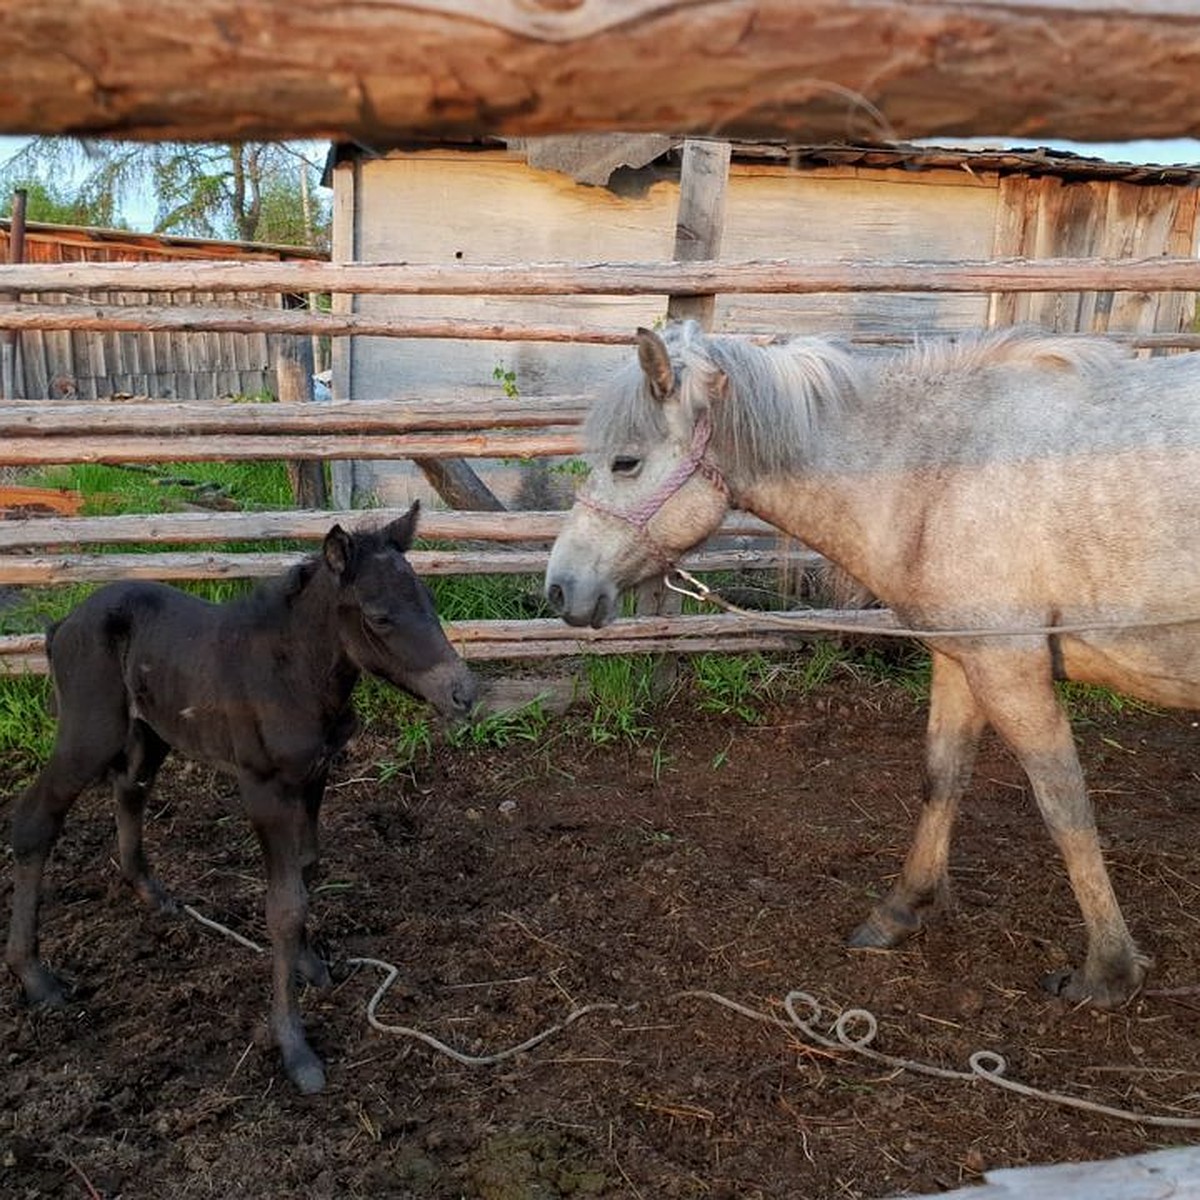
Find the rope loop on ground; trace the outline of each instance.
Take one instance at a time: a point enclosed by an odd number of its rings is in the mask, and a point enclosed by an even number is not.
[[[848,1052],[891,1069],[942,1079],[990,1084],[1024,1097],[1143,1125],[1179,1129],[1200,1129],[1200,1118],[1162,1116],[1109,1106],[1062,1093],[1044,1090],[1007,1078],[1007,1060],[995,1050],[975,1050],[968,1059],[969,1071],[960,1071],[884,1053],[873,1047],[879,1032],[878,1018],[869,1009],[858,1007],[844,1009],[833,1019],[830,1037],[817,1028],[825,1010],[819,1000],[809,992],[797,989],[788,992],[782,1001],[787,1020],[711,991],[687,990],[676,993],[669,1000],[695,998],[719,1005],[743,1017],[774,1026],[790,1033],[799,1032],[807,1044]],[[593,1012],[626,1010],[631,1006],[607,1002],[589,1004],[572,1010],[564,1020],[515,1045],[489,1055],[469,1055],[414,1027],[388,1024],[378,1019],[377,1008],[400,974],[399,968],[381,959],[357,957],[345,960],[352,967],[370,966],[384,971],[385,977],[368,1002],[366,1016],[371,1027],[382,1033],[415,1039],[461,1064],[470,1067],[495,1065],[526,1052]],[[231,939],[259,954],[265,948],[203,915],[188,904],[182,910],[201,925]]]

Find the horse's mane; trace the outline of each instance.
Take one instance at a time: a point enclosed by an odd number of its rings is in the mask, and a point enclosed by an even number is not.
[[[824,337],[800,337],[761,345],[745,338],[705,334],[694,321],[668,326],[662,335],[682,383],[682,404],[693,412],[706,405],[712,409],[713,450],[728,473],[773,474],[791,472],[803,466],[804,455],[824,417],[874,391],[882,375],[905,386],[1009,367],[1023,367],[1089,376],[1106,374],[1129,351],[1102,339],[1055,335],[1021,326],[983,332],[956,339],[923,340],[912,347],[892,352],[854,351],[839,341]],[[661,439],[669,434],[661,404],[651,396],[641,368],[635,363],[616,375],[590,413],[585,438],[593,452],[609,455],[638,442]],[[727,382],[723,396],[716,389],[722,375]]]
[[[794,467],[797,449],[808,443],[825,407],[838,404],[857,394],[860,369],[848,350],[838,342],[822,338],[796,338],[763,346],[736,337],[704,334],[694,321],[668,326],[662,335],[683,381],[682,404],[693,411],[706,404],[721,376],[727,381],[725,393],[713,411],[714,448],[729,471],[752,463],[755,469],[770,472]],[[587,444],[596,452],[612,453],[649,435],[659,439],[668,433],[660,403],[651,396],[640,367],[634,366],[619,374],[589,415],[586,431]]]
[[[1117,361],[1131,357],[1129,349],[1102,338],[1048,333],[1031,326],[1014,326],[972,334],[956,339],[919,339],[912,348],[902,351],[895,360],[894,369],[908,374],[932,377],[953,373],[973,373],[995,367],[1022,366],[1073,373],[1085,376],[1108,374]]]

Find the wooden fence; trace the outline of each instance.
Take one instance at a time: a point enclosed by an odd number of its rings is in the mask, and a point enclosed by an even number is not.
[[[1157,257],[1148,261],[1055,260],[960,263],[682,263],[488,266],[322,265],[303,263],[60,264],[0,266],[0,295],[125,290],[141,293],[306,292],[421,294],[633,294],[701,296],[720,291],[767,293],[851,291],[1200,291],[1200,261]],[[308,405],[153,402],[61,404],[17,400],[0,406],[0,466],[21,467],[78,462],[124,463],[245,459],[453,458],[561,456],[578,452],[583,396],[480,400],[441,398]],[[264,576],[281,570],[298,555],[215,552],[199,548],[148,553],[91,553],[96,545],[180,545],[281,539],[317,542],[335,520],[348,527],[383,519],[380,512],[291,511],[26,519],[0,523],[0,585],[39,585],[124,578],[185,579]],[[614,343],[634,338],[581,328],[427,320],[366,320],[311,312],[89,304],[46,305],[0,304],[0,329],[174,329],[404,337]],[[805,635],[736,615],[631,617],[601,631],[580,631],[553,620],[455,622],[449,635],[468,658],[536,658],[564,654],[788,649]],[[417,570],[431,574],[540,573],[564,514],[548,512],[430,512],[424,516],[421,536],[442,547],[412,553]],[[684,564],[693,570],[767,568],[815,557],[781,549],[771,528],[737,514],[724,524],[720,541],[698,549]],[[0,673],[45,670],[41,635],[0,637]],[[1200,348],[1195,334],[1128,335],[1139,346]]]

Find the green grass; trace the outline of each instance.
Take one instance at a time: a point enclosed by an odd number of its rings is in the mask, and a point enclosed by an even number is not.
[[[655,706],[655,671],[658,660],[655,656],[639,655],[635,656],[590,656],[585,662],[590,708],[589,735],[594,744],[603,745],[618,741],[637,742],[646,739],[654,730],[652,711]]]
[[[290,507],[294,501],[284,462],[240,462],[164,463],[143,469],[99,464],[77,464],[47,468],[30,474],[22,480],[32,486],[65,488],[82,492],[85,498],[82,511],[86,515],[172,512],[204,495],[222,492],[244,509],[273,509]]]
[[[0,765],[10,768],[17,777],[23,778],[33,772],[48,756],[53,743],[55,723],[50,713],[51,688],[48,677],[25,676],[0,679]]]
[[[761,718],[759,703],[770,686],[772,670],[770,662],[761,654],[733,655],[706,653],[698,656],[692,663],[693,678],[700,696],[701,709],[722,715],[733,716],[749,724],[757,723]]]

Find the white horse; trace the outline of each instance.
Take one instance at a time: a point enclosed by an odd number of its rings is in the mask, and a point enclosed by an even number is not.
[[[615,617],[619,592],[661,571],[715,530],[730,506],[746,509],[824,553],[893,609],[904,626],[923,630],[934,661],[927,735],[925,804],[900,880],[851,938],[852,946],[895,947],[919,928],[922,914],[947,892],[950,835],[982,731],[991,723],[1018,757],[1065,863],[1088,932],[1085,964],[1046,981],[1060,995],[1106,1007],[1121,1004],[1141,986],[1148,963],[1132,940],[1108,878],[1071,731],[1053,683],[1063,677],[1100,684],[1163,706],[1200,707],[1200,354],[1136,360],[1108,342],[1010,331],[883,356],[854,352],[823,338],[766,346],[706,334],[687,322],[658,334],[638,330],[638,357],[594,406],[587,428],[595,466],[553,549],[546,577],[547,598],[570,624],[601,626]],[[938,637],[938,631],[967,629],[979,635]]]

